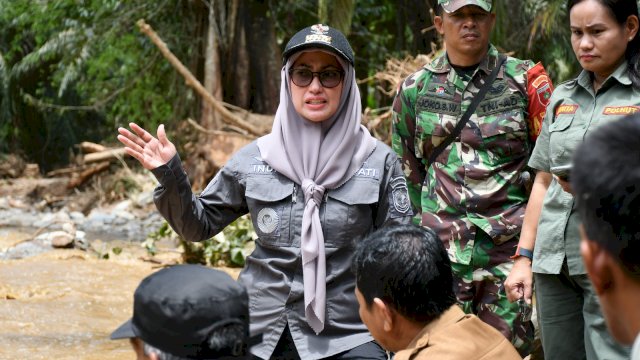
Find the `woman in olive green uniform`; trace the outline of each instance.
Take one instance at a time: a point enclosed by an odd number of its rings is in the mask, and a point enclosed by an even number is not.
[[[557,168],[570,164],[574,150],[588,132],[595,131],[601,124],[618,120],[631,113],[640,112],[640,42],[637,0],[568,0],[572,47],[583,69],[576,79],[563,83],[555,89],[548,106],[542,129],[528,165],[538,170],[526,212],[513,270],[505,282],[508,297],[512,301],[523,298],[530,303],[532,292],[532,278],[535,277],[538,315],[545,359],[629,359],[628,350],[616,344],[609,335],[596,297],[583,265],[580,253],[579,219],[573,208],[574,200],[567,181],[567,173]]]

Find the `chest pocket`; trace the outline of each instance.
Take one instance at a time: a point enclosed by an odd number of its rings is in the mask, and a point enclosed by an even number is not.
[[[323,229],[326,247],[337,247],[350,246],[353,240],[369,233],[373,229],[374,213],[374,209],[379,200],[379,180],[366,178],[354,177],[338,189],[330,190],[327,194],[324,210],[321,214],[321,220],[323,224]]]
[[[530,152],[530,147],[528,139],[526,120],[524,114],[525,107],[521,95],[511,92],[506,84],[497,84],[496,94],[492,94],[493,88],[488,95],[479,105],[476,111],[478,118],[477,123],[481,136],[480,148],[486,151],[488,162],[493,165],[498,165],[511,162],[528,156]]]
[[[555,166],[569,164],[572,160],[572,155],[575,149],[582,141],[585,130],[582,126],[579,127],[575,126],[575,115],[571,114],[572,115],[557,115],[554,122],[549,125],[549,153],[551,161],[551,166]]]
[[[461,115],[461,109],[460,100],[455,98],[452,92],[456,90],[451,88],[448,92],[438,95],[431,93],[421,95],[417,98],[416,107],[416,129],[414,142],[416,147],[416,154],[426,160],[432,152],[450,133],[443,128],[444,124],[453,124],[451,128],[455,126],[457,120]]]
[[[256,233],[263,244],[282,245],[291,245],[291,240],[289,234],[289,228],[292,202],[293,184],[282,177],[274,176],[266,176],[249,177],[247,178],[245,194],[246,199]]]

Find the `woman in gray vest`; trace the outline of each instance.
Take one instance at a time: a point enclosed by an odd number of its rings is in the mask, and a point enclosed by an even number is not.
[[[538,170],[526,212],[515,263],[511,273],[504,284],[510,301],[523,298],[530,303],[532,292],[532,279],[534,279],[542,344],[546,359],[629,359],[628,350],[615,343],[607,330],[596,294],[585,270],[580,253],[579,221],[568,181],[570,172],[568,171],[575,148],[581,143],[588,132],[597,131],[600,125],[619,120],[629,113],[640,111],[640,42],[637,0],[569,0],[567,7],[570,15],[571,41],[574,52],[583,69],[577,78],[559,85],[552,94],[540,134],[528,165]]]
[[[354,241],[389,222],[409,222],[412,214],[405,180],[396,156],[390,148],[372,137],[366,128],[361,125],[361,100],[355,77],[353,51],[342,33],[325,25],[318,24],[301,30],[290,40],[285,49],[279,105],[271,132],[239,150],[216,175],[200,195],[194,195],[177,153],[161,124],[155,137],[135,124],[129,124],[133,132],[120,128],[118,138],[125,146],[126,152],[140,161],[145,168],[151,170],[161,184],[154,193],[156,206],[178,234],[191,241],[200,241],[212,237],[239,216],[250,213],[258,237],[255,250],[247,259],[239,280],[248,290],[252,334],[263,334],[263,342],[250,350],[259,359],[386,359],[386,354],[373,340],[358,316],[358,305],[354,292],[354,277],[350,270]]]

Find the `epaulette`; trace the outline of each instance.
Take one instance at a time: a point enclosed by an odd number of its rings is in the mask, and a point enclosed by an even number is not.
[[[578,81],[578,80],[577,76],[576,78],[570,79],[563,82],[557,85],[557,88],[564,87],[568,89],[570,89],[576,86]]]

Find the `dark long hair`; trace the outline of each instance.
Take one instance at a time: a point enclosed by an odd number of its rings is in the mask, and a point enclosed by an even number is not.
[[[633,15],[640,18],[637,1],[635,0],[596,0],[605,7],[606,7],[620,25],[624,25],[628,18],[628,17]],[[633,84],[636,89],[640,89],[640,31],[638,31],[633,40],[629,42],[626,51],[625,56],[628,63],[629,75]],[[568,0],[568,12],[576,5],[585,0]]]

